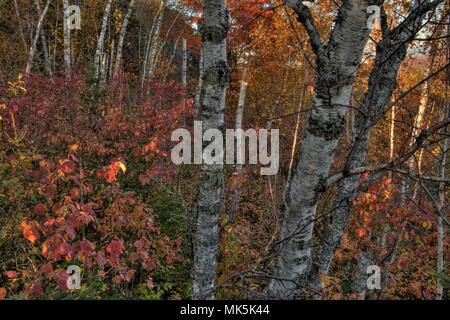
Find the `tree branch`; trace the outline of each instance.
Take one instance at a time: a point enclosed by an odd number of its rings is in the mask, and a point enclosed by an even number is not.
[[[296,12],[298,21],[304,26],[309,36],[312,49],[317,55],[323,48],[323,44],[321,40],[320,35],[314,21],[314,19],[309,9],[302,1],[298,0],[284,0],[287,6],[291,8]]]

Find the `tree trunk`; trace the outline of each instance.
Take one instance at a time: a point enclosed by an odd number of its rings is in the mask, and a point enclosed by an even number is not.
[[[63,21],[64,53],[64,57],[65,73],[66,79],[70,78],[71,68],[71,47],[70,30],[68,24],[69,14],[68,10],[69,4],[68,0],[63,0]]]
[[[182,49],[183,55],[182,64],[181,81],[184,88],[188,87],[187,86],[187,40],[184,38],[183,37],[182,44]]]
[[[49,54],[46,37],[45,36],[44,30],[45,29],[41,28],[41,35],[40,33],[41,39],[43,52],[44,56],[45,66],[47,73],[51,76],[53,75]],[[42,13],[40,5],[39,0],[35,0],[35,4],[39,15]]]
[[[367,8],[372,1],[366,0],[345,1],[340,9],[327,46],[323,46],[320,42],[320,38],[309,14],[304,11],[308,8],[299,1],[294,9],[310,35],[313,48],[316,52],[318,75],[316,81],[311,113],[308,124],[304,133],[303,141],[300,151],[300,161],[292,180],[286,200],[281,236],[281,245],[279,258],[276,271],[276,277],[271,280],[267,292],[269,296],[277,298],[288,298],[292,297],[307,272],[311,256],[311,241],[318,198],[324,190],[323,183],[328,176],[332,159],[336,149],[339,137],[345,126],[345,118],[355,74],[358,69],[364,48],[368,39],[369,31],[367,27]]]
[[[222,206],[223,178],[223,164],[204,164],[200,166],[199,185],[196,209],[197,220],[194,241],[193,276],[193,299],[214,299],[218,246],[218,228],[219,214]],[[201,29],[205,72],[203,78],[203,86],[201,92],[202,109],[201,116],[204,131],[208,129],[225,130],[224,115],[226,89],[228,78],[228,71],[226,51],[226,38],[228,30],[228,11],[223,0],[205,0],[203,4],[203,23]]]
[[[386,104],[397,83],[397,72],[406,55],[409,42],[419,30],[423,19],[426,13],[437,5],[439,1],[422,4],[419,10],[413,9],[411,13],[399,27],[394,30],[378,44],[375,63],[370,75],[368,89],[362,100],[360,108],[357,114],[351,151],[344,172],[361,166],[364,162],[368,149],[371,126],[386,112]],[[346,224],[351,213],[351,206],[356,193],[358,177],[353,175],[339,181],[336,196],[334,200],[332,218],[330,222],[326,227],[317,250],[314,254],[312,266],[309,276],[308,284],[313,287],[321,288],[320,273],[328,274],[330,265],[343,234]]]
[[[24,47],[25,51],[27,51],[28,47],[26,43],[25,37],[21,21],[21,17],[17,0],[14,0],[15,11],[18,25],[21,38],[22,43]]]
[[[107,3],[103,14],[102,25],[99,37],[97,42],[97,46],[95,54],[94,64],[95,70],[95,74],[97,78],[100,76],[103,53],[104,53],[104,39],[106,34],[108,23],[110,13],[113,0],[107,0]]]
[[[241,189],[242,179],[242,173],[243,165],[238,163],[235,169],[234,175],[237,182],[233,197],[231,211],[230,209],[231,214],[229,218],[229,222],[231,225],[234,221],[237,211],[239,205]],[[235,125],[235,130],[242,129],[242,123],[245,104],[246,93],[248,84],[243,80],[241,80],[241,84],[238,105],[236,112]],[[239,150],[241,147],[238,143],[236,146],[236,150]],[[245,71],[243,76],[245,78]]]
[[[203,50],[200,51],[199,68],[199,79],[197,85],[196,92],[194,100],[194,117],[195,121],[199,117],[201,109],[201,102],[200,98],[202,85],[203,71],[204,67],[203,66]]]
[[[38,22],[36,28],[35,33],[30,49],[25,73],[28,75],[30,74],[34,58],[34,54],[36,50],[38,40],[41,34],[41,31],[44,19],[49,7],[51,0],[47,0],[46,4],[43,11],[40,14]]]
[[[161,1],[160,8],[160,12],[157,18],[156,23],[154,27],[154,31],[152,33],[151,40],[149,44],[148,55],[147,69],[145,75],[150,78],[154,77],[155,65],[155,60],[158,47],[158,43],[159,39],[161,26],[164,16],[166,4],[166,0]]]
[[[443,275],[445,271],[444,266],[444,239],[445,235],[444,231],[443,218],[446,212],[446,184],[443,182],[439,184],[438,232],[437,259],[437,271],[438,275]],[[441,149],[442,151],[439,163],[439,174],[441,179],[445,181],[446,175],[448,145],[448,135],[449,133],[448,126],[444,127],[443,134],[445,138],[442,142]],[[450,98],[448,93],[450,85],[450,67],[447,68],[445,103],[445,107],[442,116],[443,119],[449,119],[450,115]],[[438,278],[437,292],[436,299],[439,300],[443,300],[443,285],[439,276]],[[450,39],[447,39],[447,61],[450,61]],[[448,22],[447,29],[447,36],[450,37],[450,15],[447,21]],[[450,0],[448,3],[448,10],[450,10]]]
[[[120,71],[121,65],[122,55],[123,45],[125,38],[126,33],[128,24],[135,4],[135,0],[131,0],[129,4],[129,7],[123,22],[120,33],[119,38],[119,42],[118,44],[116,58],[114,67],[113,76],[115,78],[117,77]]]

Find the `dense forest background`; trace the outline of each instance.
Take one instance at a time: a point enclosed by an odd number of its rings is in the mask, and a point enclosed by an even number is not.
[[[316,299],[448,299],[450,294],[448,218],[448,144],[450,28],[449,1],[351,0],[296,1],[234,0],[184,0],[1,0],[0,13],[0,299],[191,299],[299,298]],[[276,175],[260,176],[260,165],[226,165],[210,169],[197,165],[176,165],[171,162],[172,132],[180,127],[192,130],[195,119],[220,128],[221,120],[227,128],[277,128],[280,132],[280,168]],[[366,284],[370,264],[382,268],[381,289],[368,291]],[[68,266],[81,267],[81,289],[68,290]],[[80,7],[80,28],[70,28],[65,8],[72,4]],[[382,9],[373,29],[367,27],[369,4]],[[211,116],[210,98],[223,119]],[[216,218],[204,228],[205,215]],[[214,78],[217,70],[227,76]],[[226,100],[217,96],[226,91]]]

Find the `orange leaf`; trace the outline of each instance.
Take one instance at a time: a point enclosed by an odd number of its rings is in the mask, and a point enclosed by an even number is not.
[[[27,221],[22,221],[22,224],[21,224],[23,235],[26,239],[34,244],[36,241],[40,239],[40,235],[38,229],[39,227],[37,223],[38,222],[32,221],[28,223]]]
[[[2,287],[1,289],[0,287],[0,300],[4,300],[6,296],[6,289]]]

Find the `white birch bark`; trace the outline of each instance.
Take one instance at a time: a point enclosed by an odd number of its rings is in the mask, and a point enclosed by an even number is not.
[[[319,75],[316,80],[312,109],[308,124],[304,133],[303,141],[300,151],[300,161],[291,182],[285,205],[284,218],[281,233],[281,242],[279,258],[276,271],[276,278],[272,279],[266,293],[270,296],[276,298],[290,298],[295,295],[300,281],[306,274],[310,263],[311,253],[311,242],[318,197],[322,193],[324,188],[323,183],[328,176],[332,159],[337,146],[338,139],[345,126],[345,118],[355,74],[358,69],[364,48],[368,39],[369,33],[367,26],[367,8],[372,1],[366,0],[351,0],[343,2],[338,14],[327,47],[323,46],[310,14],[305,5],[298,1],[288,1],[309,33],[312,46],[317,56],[317,67]]]
[[[194,100],[194,119],[198,119],[198,118],[200,114],[201,106],[201,102],[200,98],[202,85],[203,79],[202,81],[203,75],[203,68],[204,70],[203,63],[203,51],[202,49],[200,53],[199,68],[199,79],[197,85],[196,92]]]
[[[239,204],[240,198],[241,189],[242,181],[242,174],[243,164],[236,164],[234,175],[237,180],[236,188],[234,191],[231,210],[231,215],[229,219],[229,223],[232,224],[236,215]],[[237,111],[236,109],[235,124],[235,130],[242,129],[242,123],[245,106],[245,102],[248,83],[241,79],[241,84],[239,97]],[[240,147],[239,144],[236,148],[238,151]]]
[[[70,78],[71,68],[71,36],[69,27],[68,23],[69,19],[69,14],[68,10],[69,4],[68,0],[62,0],[63,4],[63,27],[64,49],[64,56],[65,74],[66,78]]]
[[[135,0],[131,0],[129,4],[128,10],[124,18],[119,37],[119,40],[117,48],[117,52],[114,66],[113,77],[116,78],[120,72],[122,57],[123,46],[127,29],[128,24],[135,4]]]
[[[368,89],[362,100],[361,105],[356,117],[355,132],[352,138],[352,151],[350,155],[344,173],[363,165],[369,146],[369,139],[371,127],[385,112],[385,106],[396,85],[396,79],[398,70],[407,53],[408,45],[420,29],[422,21],[428,11],[433,9],[440,1],[433,1],[423,4],[416,10],[417,2],[411,13],[398,28],[394,30],[378,44],[375,63],[370,76]],[[310,287],[321,288],[320,273],[328,274],[330,265],[343,234],[348,219],[351,213],[351,207],[352,201],[356,195],[355,191],[357,186],[358,176],[349,176],[339,182],[333,206],[334,209],[330,223],[326,226],[325,232],[321,237],[321,242],[314,254],[312,266],[308,276]]]
[[[146,73],[147,77],[152,78],[154,75],[155,68],[156,66],[155,61],[156,55],[158,48],[160,33],[162,23],[164,16],[166,4],[167,0],[162,0],[164,1],[161,1],[160,9],[160,13],[157,18],[154,31],[152,35],[150,44],[149,49],[148,61],[147,66],[147,71]]]
[[[141,89],[143,89],[144,83],[146,78],[147,78],[149,70],[150,59],[150,55],[152,50],[153,43],[155,39],[155,35],[157,26],[159,20],[163,21],[162,20],[163,11],[165,7],[164,1],[161,1],[157,12],[155,16],[146,38],[146,42],[144,52],[143,68],[142,72],[141,85]]]
[[[44,30],[42,27],[40,35],[42,44],[42,46],[44,57],[45,67],[48,74],[51,76],[53,75],[49,54],[46,37],[45,36]],[[40,0],[35,0],[35,5],[37,9],[39,15],[42,13],[41,8],[39,1]]]
[[[223,164],[200,165],[198,192],[196,210],[196,222],[193,247],[194,251],[193,264],[193,299],[214,299],[215,293],[217,258],[219,239],[218,229],[219,215],[222,205],[223,179]],[[201,93],[202,108],[201,117],[204,131],[208,129],[216,129],[224,131],[225,127],[224,120],[224,114],[226,90],[228,79],[228,70],[226,52],[226,38],[228,30],[228,12],[225,5],[224,0],[204,0],[203,5],[203,21],[201,30],[205,72],[203,78],[203,85]]]
[[[107,3],[105,9],[103,13],[102,24],[99,37],[97,43],[97,45],[94,60],[95,74],[97,78],[100,76],[102,60],[102,58],[104,51],[104,41],[107,29],[109,17],[113,0],[107,0]]]
[[[51,0],[47,0],[46,4],[43,10],[40,14],[38,22],[35,31],[35,33],[30,49],[27,62],[26,71],[25,70],[26,75],[29,75],[31,71],[33,63],[35,50],[36,52],[37,43],[41,34],[41,31],[44,19],[49,7]]]
[[[285,201],[287,191],[289,190],[290,181],[292,176],[292,171],[295,157],[298,138],[301,120],[301,113],[304,103],[306,96],[307,87],[306,81],[303,85],[302,95],[300,99],[300,101],[297,112],[295,128],[293,137],[293,141],[291,149],[290,161],[289,162],[287,180],[283,196],[283,201]]]

